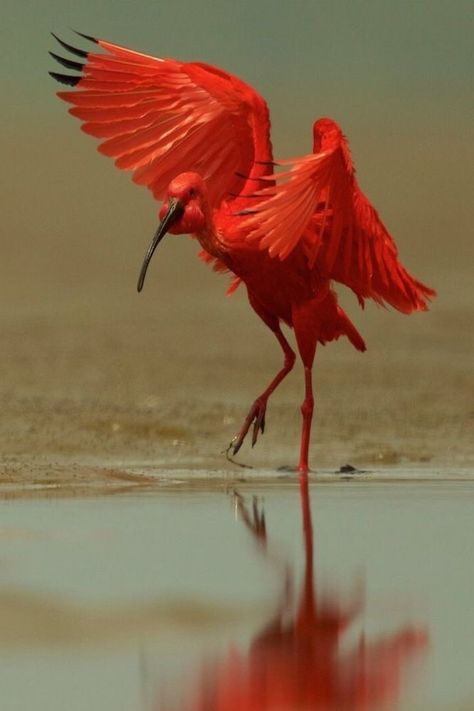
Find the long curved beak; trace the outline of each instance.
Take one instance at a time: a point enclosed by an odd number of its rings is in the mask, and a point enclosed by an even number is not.
[[[140,292],[143,287],[147,269],[156,248],[167,232],[169,228],[174,222],[180,218],[184,210],[183,204],[178,200],[173,198],[169,200],[169,207],[167,212],[160,224],[151,242],[144,259],[141,269],[137,285],[137,291]]]

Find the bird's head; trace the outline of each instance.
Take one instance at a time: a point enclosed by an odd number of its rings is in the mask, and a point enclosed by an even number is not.
[[[143,262],[137,287],[138,291],[142,290],[146,273],[149,263],[158,244],[167,233],[178,234],[188,234],[199,233],[205,227],[209,211],[206,186],[200,175],[193,172],[186,172],[180,174],[170,182],[166,191],[166,195],[159,212],[160,223],[146,254]]]
[[[328,150],[335,148],[344,140],[344,136],[339,126],[334,120],[327,118],[319,118],[313,125],[313,150],[316,154],[321,151]]]

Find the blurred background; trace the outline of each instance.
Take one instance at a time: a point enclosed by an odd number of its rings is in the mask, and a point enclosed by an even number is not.
[[[2,257],[0,265],[0,403],[1,472],[9,478],[51,476],[52,465],[69,472],[71,463],[84,466],[224,467],[222,451],[240,425],[250,405],[278,368],[281,356],[277,344],[246,303],[244,288],[230,299],[224,296],[228,279],[215,275],[196,259],[197,245],[186,238],[166,238],[153,262],[144,292],[138,296],[135,286],[143,255],[157,222],[157,207],[150,194],[95,151],[94,140],[84,135],[55,94],[58,88],[47,72],[57,69],[47,50],[59,51],[50,31],[71,43],[83,46],[70,27],[154,55],[209,62],[230,71],[254,86],[269,101],[275,157],[291,157],[310,151],[313,119],[327,115],[339,121],[349,139],[361,184],[396,239],[405,266],[440,293],[429,313],[406,317],[369,305],[363,313],[341,287],[341,299],[368,344],[368,352],[361,356],[345,341],[318,350],[315,368],[317,397],[312,466],[338,468],[341,464],[464,467],[473,464],[472,410],[472,205],[473,183],[472,2],[344,2],[245,0],[235,3],[213,1],[149,2],[45,0],[41,2],[5,0],[0,31],[4,59],[2,77]],[[302,390],[301,369],[296,369],[270,402],[267,433],[253,453],[243,447],[241,458],[263,468],[296,462]]]

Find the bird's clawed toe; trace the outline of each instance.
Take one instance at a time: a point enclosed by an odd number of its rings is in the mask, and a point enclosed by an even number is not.
[[[229,446],[228,451],[231,451],[233,456],[237,454],[241,447],[253,423],[251,446],[255,446],[260,432],[263,434],[265,430],[266,400],[258,397],[250,409],[248,414],[240,431],[233,438]]]
[[[237,438],[235,436],[228,446],[223,452],[225,454],[226,458],[229,462],[245,469],[252,469],[252,466],[241,462],[235,461],[232,457],[239,451],[241,444],[235,442]]]
[[[264,406],[255,416],[254,420],[252,436],[252,447],[254,447],[257,441],[258,437],[259,431],[263,434],[265,429],[265,412],[266,408]]]
[[[233,456],[237,454],[241,447],[244,439],[237,435],[231,440],[231,441],[231,442],[227,451],[231,451]]]

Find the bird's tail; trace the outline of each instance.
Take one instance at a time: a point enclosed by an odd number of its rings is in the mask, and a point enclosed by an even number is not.
[[[339,305],[338,307],[336,294],[330,289],[327,295],[318,307],[319,315],[319,330],[318,341],[323,345],[342,336],[346,336],[357,350],[364,352],[366,348],[365,342],[347,315]]]
[[[356,349],[362,352],[366,351],[366,345],[363,339],[355,327],[341,307],[337,306],[338,316],[338,324],[340,331],[340,335],[345,335]]]

